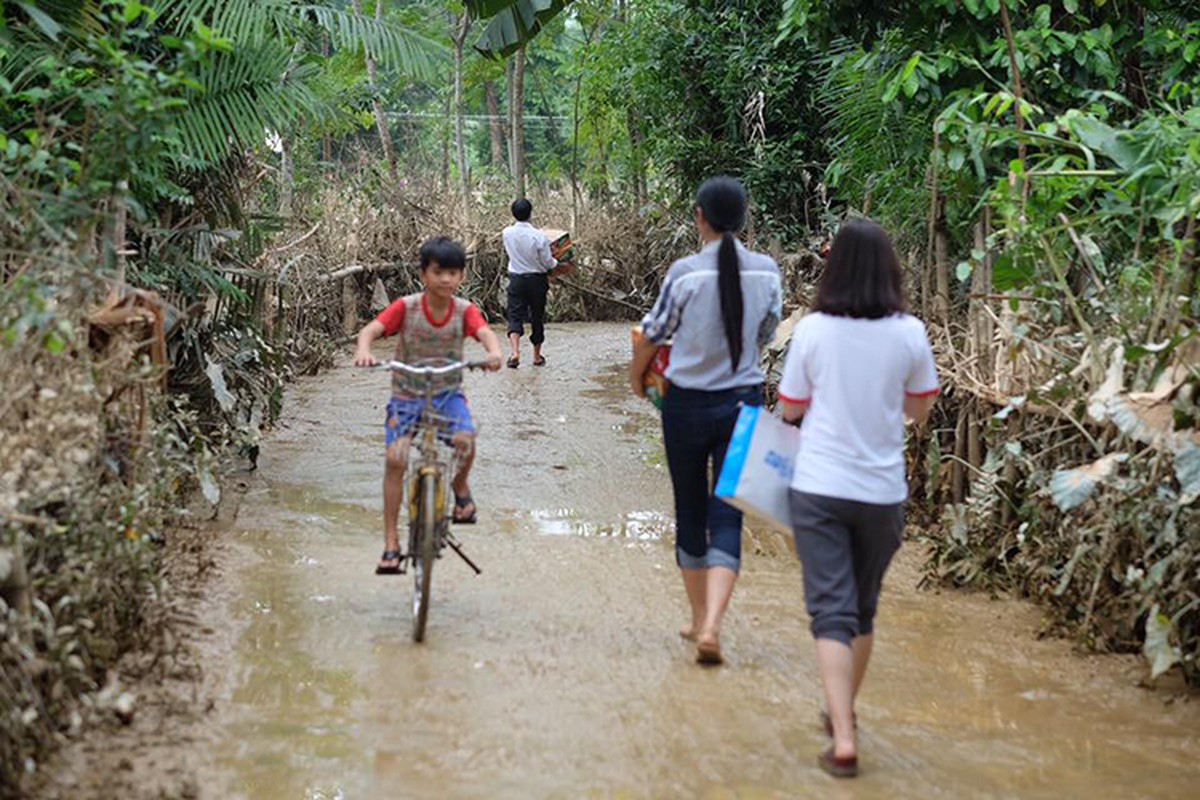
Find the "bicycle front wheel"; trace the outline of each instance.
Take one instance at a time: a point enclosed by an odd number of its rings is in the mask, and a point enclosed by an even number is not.
[[[413,551],[414,581],[413,606],[413,640],[418,643],[423,641],[428,615],[431,590],[431,575],[437,552],[436,537],[438,519],[436,511],[437,489],[436,474],[420,475],[418,490],[419,502],[414,526],[415,546]]]

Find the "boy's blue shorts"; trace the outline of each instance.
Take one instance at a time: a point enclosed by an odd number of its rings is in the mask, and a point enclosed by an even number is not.
[[[439,430],[439,439],[448,444],[456,434],[464,432],[473,436],[476,432],[468,402],[462,391],[455,389],[434,396],[433,403],[436,414],[446,422]],[[393,397],[387,407],[386,430],[386,446],[390,448],[395,441],[413,434],[425,405],[424,398],[397,398]]]

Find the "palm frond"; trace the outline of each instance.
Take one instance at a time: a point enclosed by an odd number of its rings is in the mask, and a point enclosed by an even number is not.
[[[353,50],[363,49],[381,62],[392,66],[415,77],[429,79],[436,77],[438,63],[448,55],[448,50],[444,45],[427,38],[412,30],[388,20],[381,20],[325,5],[306,4],[295,8],[302,15],[311,17],[328,33],[336,47]]]
[[[824,120],[825,144],[832,157],[827,169],[826,180],[844,202],[860,203],[867,194],[873,195],[875,206],[892,222],[901,237],[906,233],[905,223],[915,225],[922,219],[922,209],[927,203],[923,178],[931,144],[931,122],[929,109],[918,106],[910,109],[882,102],[888,76],[887,59],[880,59],[879,50],[889,45],[885,36],[871,54],[856,43],[842,39],[833,41],[817,67],[816,105]]]
[[[290,0],[156,0],[150,5],[160,12],[167,26],[178,32],[187,32],[197,21],[212,29],[220,36],[242,44],[257,44],[266,39],[276,37],[294,18],[294,3]]]
[[[322,116],[325,109],[309,83],[318,69],[315,65],[295,61],[292,52],[277,42],[265,42],[258,46],[242,48],[234,52],[217,54],[199,73],[199,82],[204,90],[191,96],[188,107],[179,115],[178,126],[183,160],[197,159],[211,163],[219,162],[235,149],[246,149],[262,145],[269,130],[288,130],[301,115]]]
[[[40,0],[36,3],[29,0],[12,3],[8,9],[0,2],[0,32],[5,29],[6,23],[11,25],[18,38],[29,40],[33,38],[58,42],[80,38],[85,34],[101,34],[104,29],[99,0]]]

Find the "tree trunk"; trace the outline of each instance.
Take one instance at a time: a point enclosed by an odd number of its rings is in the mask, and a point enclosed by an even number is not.
[[[286,136],[280,136],[281,148],[280,192],[279,203],[279,215],[284,216],[290,216],[293,211],[294,183],[294,164],[292,154],[292,144],[290,138]]]
[[[995,331],[991,297],[993,285],[993,268],[991,255],[988,251],[987,239],[990,235],[991,215],[990,207],[985,206],[981,218],[974,231],[974,248],[985,255],[972,273],[971,294],[968,309],[968,319],[971,332],[971,355],[982,378],[991,386],[993,375],[991,354],[994,345]]]
[[[124,284],[126,280],[127,268],[127,251],[126,246],[128,215],[128,193],[129,185],[127,179],[121,179],[117,181],[114,199],[115,209],[113,227],[112,245],[117,284]]]
[[[359,328],[357,297],[357,282],[354,274],[341,278],[341,292],[344,333],[348,336],[354,334]]]
[[[513,59],[507,59],[505,63],[505,84],[507,104],[506,110],[507,148],[508,165],[509,175],[515,179],[516,169],[516,162],[514,142],[514,111],[515,103]]]
[[[645,172],[642,153],[644,138],[634,105],[630,105],[627,110],[627,124],[630,138],[632,162],[633,191],[635,202],[635,208],[639,210],[646,204],[646,189]]]
[[[322,159],[327,177],[331,177],[332,171],[331,166],[333,158],[333,141],[331,136],[326,131],[322,138]],[[332,46],[330,37],[327,33],[322,36],[322,54],[326,60],[332,58]]]
[[[451,155],[451,130],[449,126],[449,122],[452,112],[452,103],[453,99],[451,95],[446,96],[442,128],[442,135],[440,187],[443,192],[449,192]]]
[[[645,201],[645,191],[644,168],[642,161],[642,143],[644,139],[637,117],[635,108],[632,104],[627,107],[627,129],[630,141],[633,193],[636,208],[640,210],[643,206]],[[629,7],[627,0],[617,0],[615,16],[616,22],[623,25],[628,21]]]
[[[1190,319],[1195,320],[1200,317],[1200,313],[1195,312],[1196,307],[1192,299],[1198,291],[1197,287],[1200,280],[1200,260],[1197,256],[1198,244],[1196,230],[1197,219],[1193,217],[1190,222],[1193,233],[1189,241],[1187,253],[1188,266],[1185,272],[1186,277],[1182,294],[1189,298],[1189,311]]]
[[[0,544],[0,596],[9,607],[27,615],[31,612],[30,585],[23,552],[20,531],[14,531],[10,545]]]
[[[948,236],[946,229],[945,210],[944,201],[940,201],[937,207],[934,235],[934,262],[936,294],[934,300],[935,314],[938,320],[944,323],[949,320],[950,298],[950,266]]]
[[[491,150],[491,163],[494,169],[502,170],[506,167],[504,154],[505,144],[504,124],[500,118],[500,109],[498,95],[495,82],[489,80],[484,83],[489,121],[489,127]]]
[[[463,70],[463,56],[466,39],[472,24],[469,13],[464,12],[456,22],[454,38],[455,52],[454,103],[455,145],[460,199],[462,203],[464,224],[469,228],[470,218],[470,196],[468,167],[466,155],[464,131]]]
[[[526,197],[526,164],[523,122],[524,110],[525,47],[523,46],[516,52],[516,62],[513,69],[513,100],[512,109],[513,119],[512,136],[514,156],[513,165],[515,196],[521,198]]]
[[[572,194],[571,231],[578,231],[579,198],[578,169],[580,118],[580,101],[582,73],[576,75],[574,98],[572,156],[570,176]]]
[[[368,84],[373,97],[372,106],[382,147],[387,164],[390,177],[394,180],[398,178],[397,162],[388,122],[382,101],[379,95],[377,62],[371,51],[366,52],[366,63],[368,75]],[[377,0],[375,11],[375,20],[382,20],[385,6],[385,0]],[[363,15],[362,0],[352,0],[353,8],[356,14]]]
[[[969,479],[965,465],[967,456],[968,405],[965,403],[960,407],[955,428],[954,443],[954,458],[951,463],[951,473],[950,478],[952,502],[956,505],[960,504],[966,499]]]

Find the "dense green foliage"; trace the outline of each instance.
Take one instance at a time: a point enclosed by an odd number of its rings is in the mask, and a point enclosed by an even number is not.
[[[9,796],[36,770],[45,751],[108,712],[99,693],[131,650],[170,651],[173,601],[162,580],[165,552],[193,492],[204,510],[220,500],[216,462],[240,454],[253,457],[259,428],[278,414],[283,378],[328,351],[324,315],[307,316],[303,303],[280,304],[267,317],[263,262],[268,237],[283,225],[251,191],[251,154],[264,147],[269,131],[286,138],[301,127],[332,126],[347,115],[335,91],[366,82],[361,70],[339,83],[326,79],[315,46],[324,38],[349,56],[368,47],[386,62],[420,75],[445,50],[398,24],[352,15],[336,3],[95,0],[88,2],[7,3],[0,10],[0,352],[6,399],[0,438],[0,772],[0,796]]]
[[[1196,221],[1200,211],[1199,22],[1195,7],[1173,3],[1074,2],[1057,4],[1005,2],[810,3],[786,2],[779,41],[800,40],[845,53],[834,58],[825,87],[832,157],[825,175],[841,201],[867,206],[920,255],[913,268],[925,311],[942,327],[942,360],[951,390],[944,426],[926,457],[925,497],[932,511],[949,500],[945,525],[933,534],[935,573],[958,583],[1017,589],[1050,603],[1057,624],[1097,649],[1143,646],[1156,674],[1179,662],[1192,679],[1200,672],[1200,526],[1195,513],[1200,416],[1196,403],[1198,326]]]

